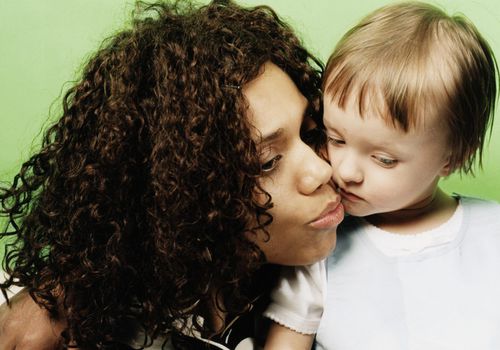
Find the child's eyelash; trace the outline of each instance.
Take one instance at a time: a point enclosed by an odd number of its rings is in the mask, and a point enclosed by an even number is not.
[[[392,167],[396,165],[398,161],[399,160],[384,157],[373,155],[375,156],[372,156],[375,160],[383,166],[388,167]]]
[[[335,138],[330,136],[328,136],[328,142],[335,145],[341,145],[345,144],[345,141],[339,138]]]

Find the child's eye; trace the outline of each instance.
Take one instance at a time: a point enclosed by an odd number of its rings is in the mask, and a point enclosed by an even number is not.
[[[329,143],[333,145],[341,145],[345,144],[345,141],[339,138],[328,136],[328,143]]]
[[[261,167],[262,172],[267,173],[265,172],[270,172],[275,169],[277,168],[279,160],[283,157],[281,155],[277,155],[270,160],[262,164]]]
[[[372,156],[377,162],[383,166],[388,168],[392,167],[396,165],[398,161],[395,159],[374,155],[375,156]]]

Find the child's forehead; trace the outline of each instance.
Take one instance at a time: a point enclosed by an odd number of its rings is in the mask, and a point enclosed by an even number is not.
[[[413,110],[401,111],[395,111],[402,113],[408,113],[405,117],[409,122],[406,128],[402,125],[394,114],[394,110],[389,104],[380,88],[374,87],[363,91],[358,88],[353,88],[345,95],[343,99],[337,94],[333,94],[329,92],[325,92],[324,99],[324,104],[325,116],[329,115],[328,112],[331,108],[348,112],[342,115],[355,115],[365,120],[369,120],[373,118],[382,120],[387,128],[391,129],[399,134],[414,134],[420,132],[442,132],[447,128],[443,118],[439,118],[439,114],[431,104],[422,103],[421,108]],[[334,127],[330,122],[327,117],[325,117],[324,122],[326,126]]]
[[[363,91],[359,88],[356,87],[351,89],[345,94],[343,96],[329,92],[325,92],[324,97],[324,107],[326,111],[333,106],[344,111],[348,110],[350,113],[354,113],[362,118],[370,118],[375,117],[383,120],[390,126],[394,128],[398,127],[393,118],[389,110],[388,106],[380,89],[374,88],[366,89]]]
[[[408,157],[429,144],[437,143],[446,148],[446,134],[439,125],[426,124],[425,127],[415,127],[408,130],[396,126],[387,118],[382,117],[380,114],[367,113],[362,116],[355,110],[353,111],[351,106],[343,109],[338,104],[332,103],[328,106],[325,106],[324,123],[327,131],[327,135],[334,138],[338,137],[346,142],[349,146],[359,150],[365,150],[373,151],[374,149],[391,153],[400,157]]]

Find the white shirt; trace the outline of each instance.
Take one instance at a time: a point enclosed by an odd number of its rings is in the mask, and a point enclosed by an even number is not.
[[[400,244],[400,234],[392,236],[397,243],[393,245],[382,243],[368,234],[366,222],[352,217],[339,233],[337,248],[333,255],[327,260],[328,284],[323,316],[317,334],[317,349],[358,350],[500,350],[500,204],[469,198],[460,198],[461,209],[445,224],[434,232],[436,240],[423,236],[408,244],[409,252],[403,254],[395,248]]]
[[[296,330],[298,326],[294,320],[299,319],[312,325],[321,313],[321,300],[325,300],[324,311],[317,333],[317,349],[356,350],[499,350],[500,344],[500,205],[492,202],[462,197],[455,213],[448,221],[436,229],[415,235],[401,235],[385,232],[372,226],[362,219],[350,217],[340,226],[336,251],[327,260],[327,274],[328,284],[326,292],[310,290],[322,285],[316,281],[322,281],[322,269],[315,266],[296,268],[295,273],[306,277],[283,276],[283,280],[291,277],[292,283],[281,281],[272,295],[274,299],[266,315],[284,325]],[[312,329],[307,327],[297,330],[304,333],[309,333]],[[301,286],[301,282],[309,283],[309,287]],[[307,307],[309,302],[315,307]],[[309,315],[307,310],[314,310]]]

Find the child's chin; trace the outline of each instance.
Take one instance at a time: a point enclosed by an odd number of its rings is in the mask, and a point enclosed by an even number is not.
[[[352,216],[357,216],[361,217],[373,214],[373,213],[369,211],[365,208],[363,208],[358,205],[351,203],[347,201],[342,201],[344,208],[346,214]]]

